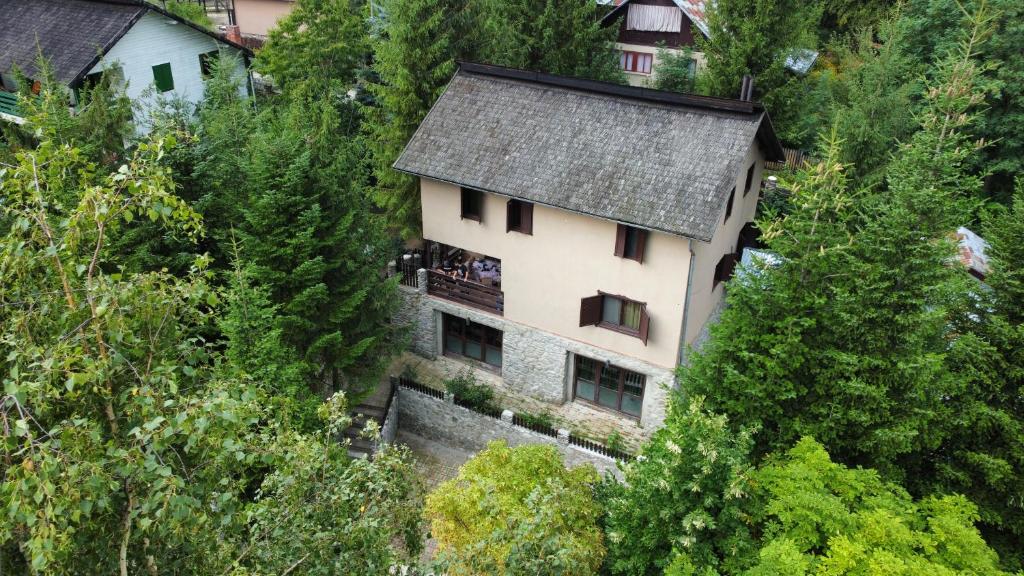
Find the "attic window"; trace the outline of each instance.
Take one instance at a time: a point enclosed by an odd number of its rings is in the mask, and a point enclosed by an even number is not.
[[[474,220],[478,222],[482,222],[483,203],[483,192],[469,188],[461,187],[461,217],[464,219]]]
[[[627,10],[627,30],[658,32],[680,32],[682,23],[682,11],[677,7],[630,4]]]
[[[728,201],[726,206],[725,217],[723,222],[727,222],[732,213],[735,195],[736,191],[735,187],[730,191]]]

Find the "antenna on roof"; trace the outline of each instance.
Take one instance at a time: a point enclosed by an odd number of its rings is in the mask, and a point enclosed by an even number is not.
[[[748,102],[752,102],[753,98],[754,79],[750,74],[745,74],[742,79],[741,89],[740,91],[739,100]]]

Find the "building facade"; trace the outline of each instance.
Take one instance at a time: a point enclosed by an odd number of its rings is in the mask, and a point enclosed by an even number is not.
[[[238,26],[243,37],[255,39],[261,42],[266,39],[271,29],[275,27],[279,21],[289,14],[294,6],[294,0],[233,0],[234,12],[234,22]]]
[[[417,354],[471,370],[509,396],[525,398],[600,437],[616,430],[639,439],[661,424],[676,369],[722,299],[723,287],[755,213],[764,159],[782,154],[764,111],[752,103],[683,96],[476,65],[463,65],[395,165],[420,179],[424,244],[416,286],[407,288],[400,320],[412,326],[412,348]]]
[[[5,27],[0,33],[0,90],[11,96],[19,88],[15,70],[19,71],[31,81],[41,80],[37,62],[40,55],[47,60],[56,80],[71,89],[73,102],[78,88],[91,85],[105,71],[116,76],[126,95],[143,108],[158,100],[180,100],[195,104],[203,98],[205,82],[216,59],[226,56],[235,59],[241,92],[249,91],[247,65],[252,53],[242,46],[141,0],[5,0]],[[13,107],[7,110],[7,119],[17,121],[18,115]],[[0,96],[0,105],[9,100]]]

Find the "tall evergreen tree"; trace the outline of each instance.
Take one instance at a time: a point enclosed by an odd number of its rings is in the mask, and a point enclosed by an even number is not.
[[[717,0],[706,5],[707,24],[710,31],[710,39],[698,34],[697,46],[705,58],[705,68],[698,76],[698,91],[710,95],[731,98],[738,97],[744,75],[749,74],[755,78],[755,99],[765,102],[783,142],[800,146],[814,134],[801,133],[799,120],[804,113],[803,100],[813,93],[807,86],[808,79],[787,71],[786,61],[797,49],[816,49],[815,29],[820,15],[820,5],[799,0]]]
[[[938,70],[939,81],[929,88],[920,131],[901,149],[890,169],[885,192],[850,191],[843,174],[838,141],[824,151],[821,162],[807,169],[794,186],[794,210],[781,221],[761,223],[768,246],[784,259],[778,267],[749,273],[729,284],[728,306],[707,345],[681,373],[683,389],[708,397],[709,404],[740,424],[764,426],[757,443],[761,453],[782,448],[810,434],[847,462],[868,465],[899,478],[904,460],[936,449],[948,433],[952,414],[949,398],[959,392],[958,378],[948,370],[950,320],[966,305],[969,277],[961,268],[949,265],[954,255],[950,235],[969,213],[964,201],[980,183],[963,172],[974,148],[967,135],[974,107],[980,102],[974,53],[985,18],[981,16],[960,51]]]
[[[372,212],[364,195],[359,144],[354,136],[358,128],[358,111],[351,101],[341,107],[320,98],[315,89],[302,93],[293,93],[288,105],[262,111],[258,128],[245,152],[248,196],[239,230],[242,258],[250,263],[260,284],[269,288],[271,301],[279,306],[278,315],[284,341],[299,351],[316,372],[316,388],[327,394],[336,389],[354,390],[374,383],[399,342],[397,328],[388,322],[396,299],[395,283],[381,277],[391,250],[379,220]]]

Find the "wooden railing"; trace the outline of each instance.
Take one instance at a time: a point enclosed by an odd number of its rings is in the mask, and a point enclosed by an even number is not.
[[[498,289],[473,282],[450,277],[431,269],[428,273],[428,285],[427,290],[428,294],[503,316],[504,300],[502,291]]]

